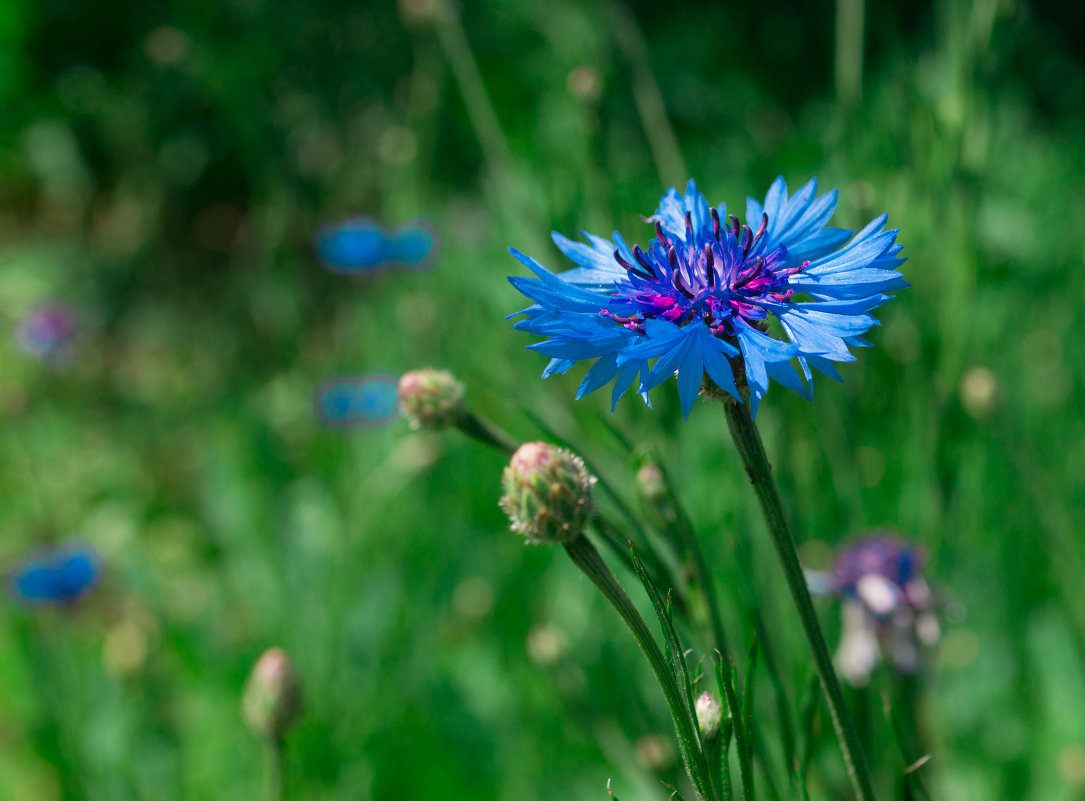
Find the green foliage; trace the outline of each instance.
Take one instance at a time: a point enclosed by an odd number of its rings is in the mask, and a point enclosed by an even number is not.
[[[502,319],[523,304],[503,277],[518,270],[507,244],[560,268],[546,232],[618,229],[635,240],[664,187],[694,177],[709,197],[738,208],[778,175],[842,188],[837,222],[854,228],[884,209],[901,233],[910,288],[889,305],[843,385],[820,381],[813,405],[780,391],[758,417],[807,565],[823,567],[830,548],[863,529],[887,526],[925,545],[931,581],[945,596],[944,638],[927,673],[905,689],[886,676],[849,695],[884,797],[1078,799],[1085,784],[1085,608],[1080,602],[1085,522],[1085,275],[1080,221],[1085,215],[1085,81],[1078,23],[1038,1],[867,5],[862,92],[838,103],[832,65],[840,46],[829,7],[820,4],[617,6],[607,2],[471,3],[446,21],[418,18],[419,2],[369,4],[184,0],[161,3],[8,0],[0,9],[0,321],[9,330],[34,305],[56,297],[77,307],[84,331],[70,369],[49,371],[0,336],[0,567],[9,568],[36,546],[75,537],[93,543],[107,563],[104,585],[74,611],[0,607],[0,796],[18,801],[251,801],[263,783],[263,751],[240,717],[240,691],[259,653],[278,644],[292,656],[306,703],[286,748],[288,798],[603,799],[609,778],[624,801],[665,798],[682,773],[666,708],[622,623],[557,549],[523,548],[496,507],[504,456],[455,433],[322,428],[312,410],[316,389],[331,376],[447,367],[466,383],[469,405],[523,441],[556,433],[607,477],[619,501],[598,493],[608,522],[633,503],[634,473],[608,427],[652,448],[682,503],[676,525],[696,531],[715,582],[734,658],[759,641],[758,669],[728,696],[736,767],[740,732],[755,743],[758,795],[822,799],[842,797],[848,788],[827,717],[809,692],[810,662],[751,494],[716,407],[703,402],[683,425],[672,390],[654,391],[652,411],[627,398],[610,420],[605,397],[571,401],[580,375],[537,380],[544,363]],[[318,224],[360,212],[394,223],[426,217],[442,235],[434,270],[353,280],[322,270],[309,245]],[[690,555],[649,568],[665,596],[667,571],[695,564]],[[640,114],[652,97],[654,80],[669,118]],[[835,608],[820,608],[834,641]]]

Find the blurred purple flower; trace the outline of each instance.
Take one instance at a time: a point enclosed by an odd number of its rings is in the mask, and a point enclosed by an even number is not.
[[[866,686],[873,670],[884,657],[901,673],[914,673],[920,665],[922,647],[935,644],[940,635],[940,628],[934,612],[934,596],[922,573],[925,558],[919,549],[892,535],[874,532],[840,549],[828,574],[808,572],[808,582],[813,592],[824,595],[833,594],[843,597],[842,615],[843,632],[836,656],[837,667],[846,680],[854,686]]]
[[[66,367],[71,361],[74,354],[74,345],[78,330],[75,314],[71,308],[61,302],[53,302],[34,309],[20,320],[15,331],[16,342],[24,353],[34,359],[55,368]]]

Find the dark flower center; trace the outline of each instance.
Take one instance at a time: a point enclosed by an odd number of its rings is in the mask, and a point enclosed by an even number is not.
[[[659,221],[655,221],[656,236],[646,252],[637,245],[632,248],[633,263],[615,249],[614,258],[627,272],[627,279],[616,282],[613,297],[601,312],[625,327],[643,331],[643,320],[657,318],[682,325],[701,319],[717,337],[733,336],[738,319],[763,330],[767,306],[789,302],[795,293],[788,286],[788,277],[802,271],[810,262],[788,268],[788,251],[782,244],[766,252],[763,241],[769,219],[764,213],[756,233],[733,215],[729,216],[730,226],[723,226],[716,208],[710,208],[711,220],[696,230],[690,212],[685,215],[685,240],[669,235]]]

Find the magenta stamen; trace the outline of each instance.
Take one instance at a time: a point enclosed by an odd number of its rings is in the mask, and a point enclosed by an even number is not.
[[[740,230],[740,224],[739,220],[737,216],[732,214],[733,215],[728,215],[729,220],[731,221],[733,234],[736,239],[738,239]]]
[[[655,228],[656,236],[661,245],[665,248],[670,246],[670,242],[664,233],[661,223],[657,220],[655,223]]]
[[[635,244],[632,249],[633,254],[639,265],[641,265],[652,278],[656,277],[655,271],[652,265],[646,258],[644,253],[639,246]]]
[[[754,238],[754,243],[756,243],[762,236],[765,232],[767,227],[768,219],[767,213],[763,212],[761,222],[758,230]]]
[[[714,286],[715,271],[714,268],[714,256],[712,248],[710,244],[706,243],[704,248],[707,284],[710,289]]]
[[[753,267],[741,274],[737,282],[732,284],[732,289],[737,290],[746,286],[760,275],[764,266],[764,262],[761,257],[757,257]]]
[[[636,267],[635,267],[624,260],[621,255],[619,249],[615,249],[614,256],[617,262],[625,269],[632,274],[646,280],[652,280],[654,276],[651,274],[644,274]]]
[[[721,225],[718,210],[713,206],[710,211],[713,223],[713,234],[718,243],[720,239]]]
[[[753,243],[753,237],[751,229],[747,224],[741,227],[743,231],[742,248],[742,254],[744,261]]]

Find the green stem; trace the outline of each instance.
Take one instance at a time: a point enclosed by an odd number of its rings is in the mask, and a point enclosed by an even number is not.
[[[281,735],[274,735],[267,740],[268,762],[268,770],[267,793],[268,801],[285,801],[285,776],[284,741]]]
[[[515,452],[519,445],[514,439],[491,423],[470,411],[465,411],[456,423],[458,429],[469,436],[481,442],[511,454]]]
[[[650,665],[662,690],[676,729],[687,771],[700,798],[713,798],[705,781],[707,767],[683,699],[667,665],[666,660],[645,622],[628,596],[593,545],[582,535],[563,546],[571,559],[603,594],[623,619]]]
[[[817,618],[798,556],[795,542],[786,517],[759,432],[749,415],[749,406],[727,398],[723,402],[730,433],[743,461],[759,502],[814,658],[815,665],[856,798],[860,801],[875,801],[868,769],[853,722],[845,703],[842,690],[834,670],[829,650]]]

